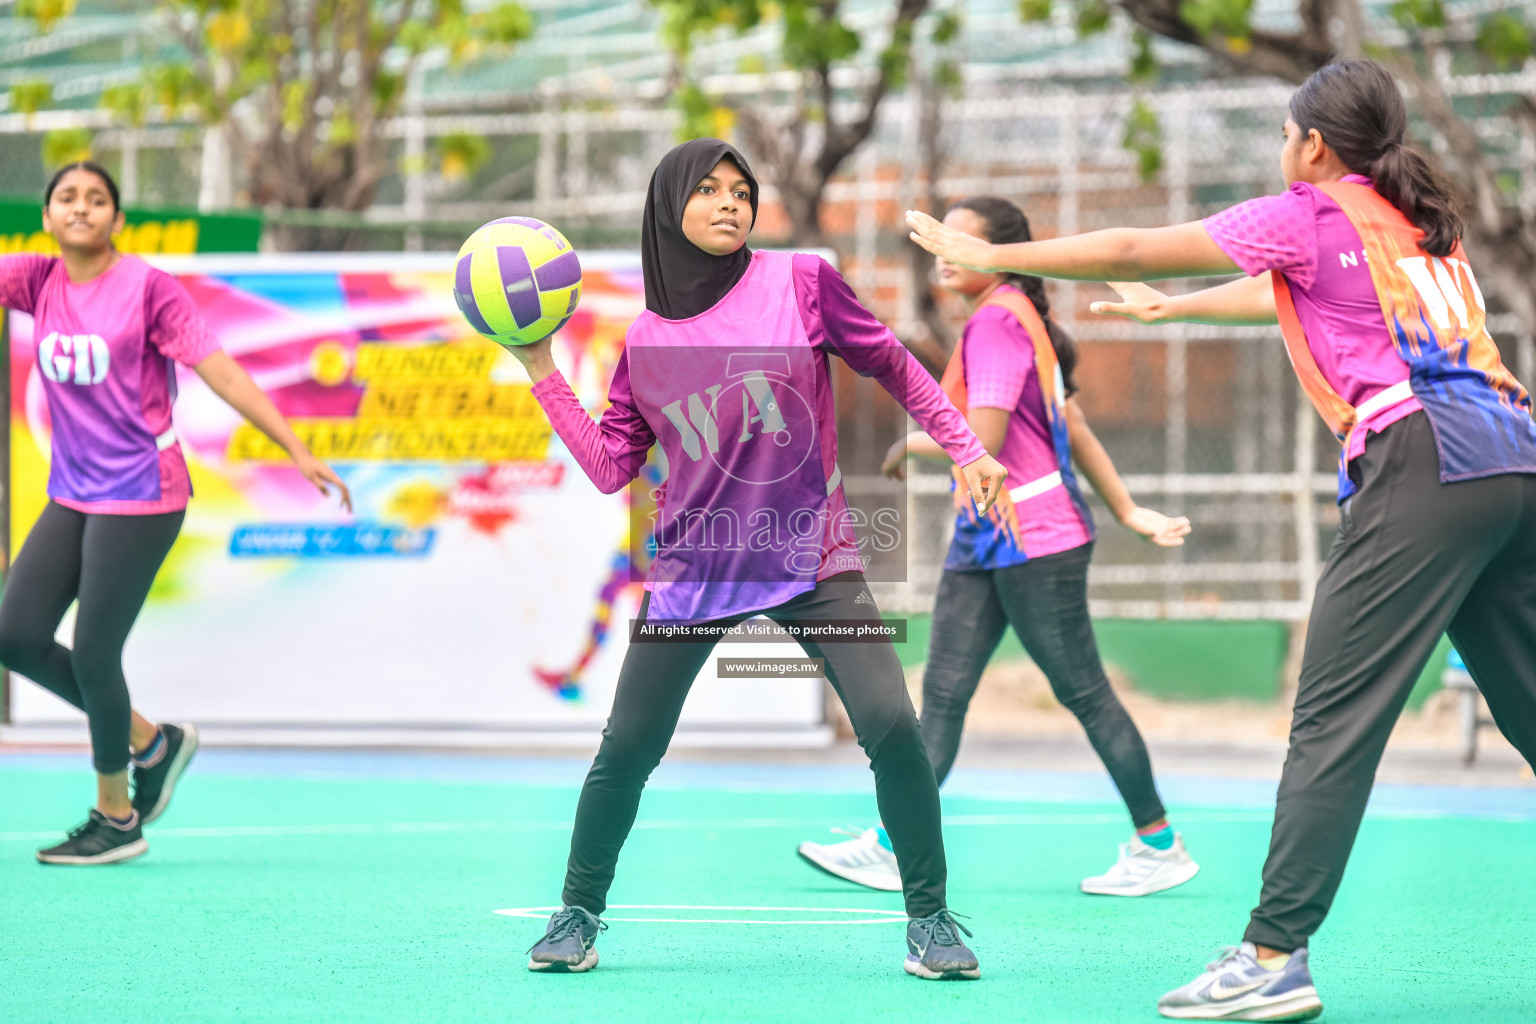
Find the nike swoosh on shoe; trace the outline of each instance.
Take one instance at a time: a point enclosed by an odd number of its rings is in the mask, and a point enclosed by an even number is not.
[[[1237,998],[1250,993],[1264,986],[1270,979],[1266,978],[1243,984],[1229,989],[1223,984],[1225,977],[1218,977],[1211,985],[1207,991],[1208,997],[1215,1001],[1225,1001]]]

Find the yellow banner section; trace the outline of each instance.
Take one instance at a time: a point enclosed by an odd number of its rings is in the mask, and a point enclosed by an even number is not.
[[[364,393],[358,412],[359,418],[380,417],[419,419],[472,417],[476,416],[542,419],[540,407],[528,386],[496,385],[481,381],[466,383],[456,381],[445,383],[408,381],[371,384]]]
[[[289,422],[297,435],[319,459],[331,461],[402,461],[477,462],[536,461],[547,458],[552,429],[546,419],[540,418],[495,419],[479,417],[460,419],[408,419],[373,416],[355,419],[296,419]],[[284,451],[249,423],[241,423],[232,434],[226,453],[229,461],[284,462],[288,458]]]
[[[458,380],[463,381],[483,380],[489,377],[501,351],[494,345],[456,345],[436,343],[413,345],[366,343],[357,346],[351,377],[355,383],[364,384],[380,381]]]
[[[199,223],[195,218],[163,221],[148,221],[126,225],[123,231],[113,237],[114,246],[121,252],[143,254],[191,254],[198,251]],[[27,252],[57,255],[60,250],[54,237],[38,229],[36,232],[0,234],[0,255]]]

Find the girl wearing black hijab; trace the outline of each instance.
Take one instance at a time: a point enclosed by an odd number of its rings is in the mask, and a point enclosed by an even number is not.
[[[829,621],[881,621],[864,580],[860,553],[841,486],[828,355],[835,354],[888,389],[958,464],[978,508],[989,509],[1006,477],[935,382],[885,327],[862,307],[834,268],[816,256],[752,251],[744,245],[757,213],[759,187],[741,153],[718,139],[697,139],[665,155],[651,181],[641,238],[647,309],[630,327],[600,424],[590,419],[551,359],[548,341],[512,350],[530,372],[536,396],[568,450],[599,489],[611,494],[636,479],[653,445],[660,445],[668,473],[657,500],[656,551],[602,741],[579,798],[562,902],[530,956],[529,970],[582,972],[599,961],[594,945],[621,848],[635,818],[643,785],[667,749],[688,691],[723,631],[757,615],[778,622],[817,660],[843,701],[875,775],[877,800],[900,867],[909,919],[906,972],[925,978],[978,978],[980,969],[945,904],[946,872],[937,786],[894,648],[889,642],[836,642]]]

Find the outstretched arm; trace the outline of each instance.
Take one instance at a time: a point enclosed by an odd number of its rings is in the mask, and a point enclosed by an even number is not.
[[[637,477],[656,438],[653,432],[634,405],[631,391],[627,349],[621,353],[609,390],[610,405],[599,422],[594,422],[556,367],[550,351],[550,338],[532,344],[508,348],[526,369],[534,385],[532,392],[550,420],[552,427],[594,485],[605,494],[615,493]]]
[[[1182,546],[1191,529],[1189,521],[1186,517],[1172,518],[1150,509],[1140,507],[1135,503],[1117,472],[1107,452],[1090,428],[1082,411],[1075,399],[1069,398],[1066,403],[1069,438],[1074,461],[1121,524],[1152,543],[1162,547]]]
[[[911,238],[925,249],[953,263],[988,272],[1013,272],[1064,279],[1104,281],[1142,281],[1169,278],[1227,275],[1241,272],[1237,264],[1212,240],[1201,221],[1150,229],[1116,228],[1042,241],[995,245],[953,229],[921,211],[908,211],[906,216]]]
[[[1166,295],[1144,284],[1133,282],[1106,282],[1122,297],[1120,302],[1093,302],[1090,307],[1091,313],[1121,316],[1149,325],[1185,322],[1221,325],[1271,325],[1278,322],[1270,271],[1251,278],[1245,277],[1218,286],[1176,296]]]
[[[951,461],[942,448],[923,431],[915,431],[896,441],[888,451],[881,468],[882,473],[891,479],[905,480],[904,462],[909,458],[936,463],[946,464]],[[970,409],[967,416],[968,424],[989,455],[996,457],[1000,452],[1006,437],[1009,412],[1002,409],[979,407]]]
[[[297,436],[269,398],[235,360],[223,351],[215,351],[195,364],[194,369],[214,393],[252,423],[288,454],[302,474],[324,495],[329,496],[331,487],[337,488],[343,508],[351,512],[352,506],[349,490],[339,477],[326,463],[315,457]]]
[[[1003,487],[1008,472],[988,453],[943,390],[892,332],[861,304],[843,278],[825,260],[807,254],[794,257],[795,290],[802,323],[813,345],[840,357],[862,376],[873,377],[902,405],[925,432],[959,468],[981,515],[989,511]]]

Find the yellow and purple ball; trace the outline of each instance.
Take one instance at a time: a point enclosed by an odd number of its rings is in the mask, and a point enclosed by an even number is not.
[[[532,344],[560,330],[574,313],[581,295],[581,269],[577,255],[560,231],[534,218],[506,217],[489,222],[475,231],[460,248],[455,271],[454,296],[463,315],[475,331],[500,344],[514,346]]]

